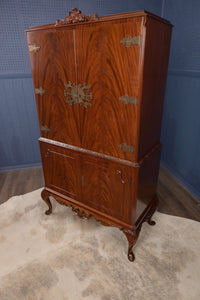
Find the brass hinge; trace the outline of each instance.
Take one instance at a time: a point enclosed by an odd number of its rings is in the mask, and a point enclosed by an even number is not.
[[[130,152],[134,153],[135,149],[135,147],[131,145],[127,145],[124,143],[117,146],[124,152]]]
[[[47,133],[51,130],[45,125],[46,126],[42,126],[40,127],[41,131],[43,131]]]
[[[45,90],[40,87],[41,88],[35,88],[35,94],[40,94],[42,97],[45,93]]]
[[[119,98],[120,102],[121,100],[125,105],[126,103],[126,105],[130,103],[131,104],[136,104],[137,106],[137,97],[130,97],[127,95],[125,95]]]
[[[127,35],[127,36],[123,38],[120,42],[122,44],[126,47],[128,48],[132,45],[140,45],[140,43],[141,37],[139,36],[132,37],[129,35]]]
[[[41,47],[38,45],[34,44],[32,45],[28,45],[29,52],[36,52],[34,53],[38,52]]]

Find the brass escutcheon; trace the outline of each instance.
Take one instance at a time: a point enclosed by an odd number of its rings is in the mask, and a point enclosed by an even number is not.
[[[91,92],[90,91],[91,85],[87,85],[86,83],[76,85],[75,83],[71,83],[70,80],[68,83],[64,83],[64,84],[66,88],[64,91],[64,95],[66,98],[66,103],[71,105],[76,104],[74,105],[79,104],[85,108],[92,106],[93,105],[89,102],[93,99],[93,96]]]

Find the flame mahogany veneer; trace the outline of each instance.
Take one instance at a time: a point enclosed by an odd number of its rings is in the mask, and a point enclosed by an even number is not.
[[[150,219],[158,206],[156,191],[160,158],[160,136],[163,102],[168,63],[172,25],[167,21],[145,11],[140,11],[102,17],[94,16],[86,16],[76,9],[72,9],[68,16],[55,24],[33,27],[26,31],[30,57],[41,135],[39,139],[45,180],[45,186],[41,196],[48,206],[47,214],[53,212],[49,196],[53,196],[59,203],[70,206],[75,214],[82,218],[93,218],[105,225],[118,227],[126,235],[128,242],[128,259],[133,262],[134,256],[132,249],[138,237],[142,225],[146,220],[151,226],[156,223]]]

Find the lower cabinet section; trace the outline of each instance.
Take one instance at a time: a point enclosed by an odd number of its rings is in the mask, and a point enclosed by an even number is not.
[[[158,204],[158,199],[156,195],[156,186],[159,167],[160,151],[157,146],[141,163],[135,163],[110,157],[83,149],[42,138],[40,138],[40,146],[44,173],[45,181],[45,187],[41,194],[42,197],[49,209],[45,212],[48,216],[52,211],[52,205],[49,197],[52,196],[59,202],[72,208],[72,211],[81,218],[88,219],[92,218],[107,226],[114,226],[119,228],[125,235],[128,241],[128,259],[133,262],[135,258],[132,250],[133,246],[137,240],[143,223],[147,222],[151,225],[155,225],[152,216],[157,208]]]
[[[83,204],[100,212],[129,224],[132,224],[136,205],[134,186],[135,177],[137,169],[130,166],[126,165],[100,157],[83,153],[48,143],[40,142],[40,146],[46,187],[58,192],[62,194]]]

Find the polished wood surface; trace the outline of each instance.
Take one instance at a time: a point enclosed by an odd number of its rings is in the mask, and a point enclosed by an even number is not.
[[[82,153],[56,145],[51,144],[40,140],[40,146],[43,163],[45,182],[45,186],[50,189],[67,196],[72,202],[75,200],[79,201],[80,206],[85,209],[93,209],[109,219],[111,215],[117,223],[117,218],[130,226],[135,223],[132,207],[134,202],[134,206],[137,206],[133,196],[134,190],[134,184],[136,177],[137,168],[129,167],[123,164],[110,161],[110,160],[86,153]]]
[[[45,126],[49,129],[49,133],[41,130],[41,136],[51,139],[55,139],[60,141],[78,146],[80,146],[80,132],[79,107],[75,105],[73,106],[66,104],[64,94],[65,87],[64,83],[71,81],[76,83],[76,75],[74,51],[73,33],[72,31],[60,32],[49,31],[45,32],[29,33],[27,37],[28,44],[37,44],[42,45],[38,53],[30,52],[30,57],[34,86],[36,88],[41,88],[45,90],[44,96],[37,94],[35,94],[40,127]]]
[[[41,132],[40,146],[45,179],[45,187],[41,196],[48,206],[47,214],[51,214],[52,208],[49,196],[53,196],[56,200],[72,207],[73,211],[81,211],[77,216],[87,215],[99,220],[108,225],[118,227],[126,236],[129,242],[128,251],[128,259],[133,262],[134,258],[132,248],[137,239],[143,223],[147,221],[151,225],[155,225],[151,218],[158,205],[156,191],[160,157],[160,133],[165,84],[166,78],[172,25],[167,22],[143,11],[127,15],[93,20],[78,20],[78,16],[84,17],[78,10],[73,10],[72,18],[67,17],[67,21],[62,24],[58,22],[55,26],[31,28],[27,32],[27,36]],[[67,24],[69,19],[72,24]]]
[[[85,82],[91,85],[91,90],[93,95],[92,106],[87,108],[80,106],[81,138],[81,147],[128,160],[135,160],[135,153],[127,151],[125,152],[118,146],[123,143],[135,147],[136,141],[135,125],[137,116],[137,105],[131,104],[126,105],[118,99],[126,95],[133,97],[138,97],[139,71],[139,66],[140,46],[137,45],[127,48],[119,42],[128,35],[139,37],[141,33],[141,17],[131,22],[127,22],[123,24],[107,24],[99,26],[87,27],[80,28],[75,31],[76,39],[77,73],[77,80],[81,83]]]
[[[78,181],[81,176],[78,176],[79,172],[79,164],[80,160],[78,155],[64,149],[53,146],[46,145],[43,143],[41,143],[40,146],[43,165],[45,181],[46,186],[64,194],[72,198],[76,199],[77,197],[80,199],[80,196],[78,197],[79,189],[80,184]]]
[[[103,16],[98,16],[98,19],[94,20],[92,20],[92,25],[95,25],[95,23],[110,22],[114,21],[115,22],[121,20],[122,20],[123,23],[125,18],[126,19],[140,17],[146,17],[148,16],[165,24],[170,24],[170,22],[169,21],[158,16],[145,10],[141,10],[139,11],[135,11],[123,13],[116,14]],[[57,23],[52,23],[54,24],[49,24],[37,26],[32,27],[27,30],[26,31],[26,32],[33,31],[50,29],[55,28],[56,24]],[[76,21],[75,23],[67,24],[67,25],[69,29],[69,26],[73,26],[73,28],[75,28],[77,24]],[[90,25],[90,22],[85,22],[80,25],[88,24],[86,25]],[[63,24],[62,29],[66,27],[65,26],[66,24]]]
[[[37,32],[27,34],[27,40],[29,45],[35,44],[42,45],[38,53],[30,52],[31,65],[33,76],[34,86],[38,88],[42,87],[45,91],[45,95],[36,94],[36,99],[39,118],[40,128],[47,127],[49,131],[41,130],[41,136],[106,154],[129,160],[136,161],[135,152],[123,151],[118,145],[125,144],[133,147],[137,144],[136,127],[137,110],[137,105],[129,104],[125,105],[119,98],[127,95],[131,97],[138,97],[139,77],[139,64],[141,49],[139,45],[128,48],[122,45],[120,41],[128,35],[139,37],[141,33],[141,17],[134,20],[135,21],[116,24],[108,24],[99,26],[79,28],[76,30]],[[70,82],[73,84],[81,84],[85,83],[91,86],[91,91],[93,96],[91,102],[91,107],[85,108],[82,106],[66,104],[66,98],[64,97],[65,83]]]
[[[180,217],[182,217],[197,221],[200,221],[200,203],[198,199],[194,196],[173,176],[164,168],[160,166],[159,173],[157,192],[160,200],[160,204],[158,208],[159,212]],[[0,172],[0,203],[3,203],[13,196],[20,195],[31,192],[37,189],[44,187],[44,180],[43,171],[42,167],[37,167],[33,168],[8,171]]]
[[[151,147],[160,141],[160,137],[162,116],[164,96],[167,74],[170,46],[171,35],[172,27],[159,22],[155,19],[147,18],[145,26],[143,30],[143,38],[145,35],[145,42],[143,66],[143,79],[141,88],[142,98],[140,109],[139,141],[138,159],[144,155]]]

